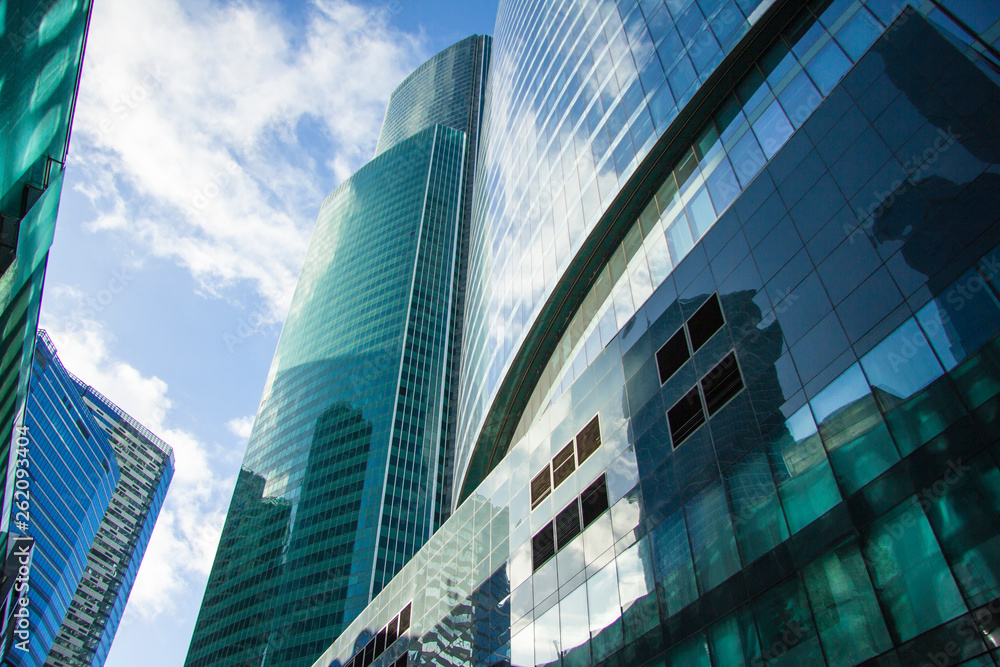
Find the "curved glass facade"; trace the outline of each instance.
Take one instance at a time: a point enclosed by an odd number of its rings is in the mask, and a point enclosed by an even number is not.
[[[28,651],[18,649],[16,643],[6,657],[7,663],[18,666],[39,666],[44,665],[86,569],[88,553],[118,485],[120,474],[113,446],[85,403],[75,381],[62,365],[47,336],[39,335],[36,344],[24,424],[27,444],[19,444],[18,459],[26,459],[28,463],[17,467],[31,472],[27,488],[19,485],[16,501],[26,504],[13,510],[11,538],[26,534],[35,540],[28,581],[28,639],[22,644]]]
[[[436,501],[446,369],[448,320],[452,295],[452,277],[466,154],[465,134],[435,125],[395,145],[349,178],[324,202],[273,361],[187,659],[187,665],[238,665],[267,654],[267,665],[298,665],[315,657],[426,540],[432,530]]]
[[[317,661],[316,667],[462,664],[528,666],[994,665],[1000,660],[1000,355],[1000,133],[1000,7],[979,3],[920,3],[919,12],[889,1],[772,3],[761,21],[789,9],[768,31],[748,35],[760,57],[742,64],[677,144],[676,157],[639,188],[630,232],[601,270],[633,278],[631,267],[646,238],[655,240],[671,260],[666,274],[637,298],[629,282],[627,312],[561,379],[506,453],[434,536]],[[807,80],[817,91],[800,117],[784,101],[792,82]],[[735,146],[749,136],[764,156],[744,171]],[[711,175],[732,173],[728,201],[717,200]],[[522,27],[546,8],[533,4],[505,20]],[[712,208],[708,226],[697,230],[701,190]],[[674,246],[670,234],[681,219],[688,227],[690,242]]]
[[[468,37],[441,52],[423,64],[406,78],[394,91],[389,100],[376,151],[376,157],[401,141],[426,128],[438,124],[469,133],[469,127],[477,127],[482,107],[483,83],[489,63],[490,37],[477,35]]]
[[[175,469],[174,457],[170,447],[93,388],[73,378],[84,403],[107,436],[114,450],[120,473],[120,480],[87,556],[87,566],[46,662],[47,667],[101,667],[105,663]]]
[[[474,204],[460,395],[456,491],[463,484],[474,447],[480,442],[489,447],[496,436],[495,425],[488,417],[504,377],[546,301],[614,197],[659,136],[751,26],[758,0],[691,2],[566,0],[548,3],[503,0],[499,8]]]

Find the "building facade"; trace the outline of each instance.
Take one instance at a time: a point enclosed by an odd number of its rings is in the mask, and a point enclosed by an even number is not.
[[[88,567],[88,552],[111,502],[120,478],[120,470],[112,444],[84,401],[76,381],[64,368],[51,341],[42,333],[37,336],[23,430],[17,449],[18,471],[28,471],[26,475],[18,474],[17,496],[11,520],[11,537],[33,537],[34,545],[28,576],[23,581],[28,613],[26,623],[15,622],[14,641],[5,646],[4,664],[27,667],[45,664],[70,605]]]
[[[52,241],[85,43],[92,5],[91,1],[69,2],[57,0],[10,0],[0,5],[0,78],[4,92],[0,100],[0,217],[0,368],[0,467],[5,477],[14,467],[9,455],[13,424],[24,405],[31,365],[47,254]],[[2,516],[9,517],[12,499],[6,496]],[[0,531],[8,531],[5,522]]]
[[[77,378],[73,378],[80,396],[113,447],[120,475],[119,480],[86,558],[86,568],[56,636],[45,664],[52,667],[100,667],[104,664],[118,627],[175,469],[174,455],[170,447],[101,394]]]
[[[324,202],[271,367],[187,657],[188,666],[310,665],[417,551],[450,513],[453,375],[457,372],[455,346],[461,335],[453,320],[461,306],[461,249],[467,237],[470,183],[490,39],[472,36],[438,55],[400,85],[388,108],[377,157],[340,185]]]
[[[1000,7],[996,3],[856,1],[526,2],[500,2],[484,119],[471,232],[452,515],[316,662],[317,667],[387,665],[1000,665],[1000,169]]]

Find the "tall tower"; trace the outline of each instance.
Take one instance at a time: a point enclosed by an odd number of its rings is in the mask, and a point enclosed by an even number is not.
[[[500,0],[473,199],[451,517],[315,663],[315,667],[403,667],[407,665],[547,666],[985,664],[996,660],[1000,578],[1000,133],[1000,4],[959,0],[767,0]]]
[[[74,381],[82,399],[113,447],[121,476],[87,555],[87,566],[54,641],[45,664],[51,667],[100,667],[104,664],[118,627],[175,469],[173,452],[169,446],[96,390],[74,377]]]
[[[6,487],[7,475],[13,472],[10,448],[13,425],[25,404],[47,256],[52,242],[75,104],[92,4],[90,0],[71,2],[56,0],[9,0],[0,4],[0,184],[0,478],[0,486]],[[0,532],[7,534],[12,498],[7,494],[0,517]],[[5,628],[10,612],[8,600],[0,600],[6,611],[0,622]],[[6,555],[6,541],[0,540]]]
[[[456,371],[457,314],[460,310],[469,194],[490,39],[476,36],[463,40],[432,59],[402,83],[390,101],[376,157],[325,199],[268,377],[187,658],[190,666],[259,665],[309,665],[426,541],[450,511],[450,404]]]
[[[120,478],[120,471],[112,444],[83,399],[76,381],[63,366],[49,338],[42,332],[37,336],[27,405],[17,451],[17,467],[19,484],[15,485],[19,502],[13,516],[11,536],[33,538],[34,544],[30,565],[12,599],[25,592],[27,616],[18,616],[12,644],[5,647],[4,662],[19,667],[40,667],[45,664],[70,605],[88,568],[88,554],[111,502]]]

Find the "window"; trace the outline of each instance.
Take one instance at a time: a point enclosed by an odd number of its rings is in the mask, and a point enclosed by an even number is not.
[[[574,444],[571,440],[556,456],[553,461],[553,486],[558,487],[575,469],[574,448]]]
[[[683,326],[656,353],[656,357],[661,385],[665,382],[690,358],[690,354]]]
[[[687,325],[690,335],[693,352],[697,352],[724,324],[724,319],[717,294],[713,294],[688,321]]]
[[[568,544],[573,538],[581,532],[581,525],[579,503],[579,498],[576,498],[556,516],[556,530],[557,543],[560,549]]]
[[[548,465],[531,481],[531,507],[533,509],[550,494],[551,489],[550,469]]]
[[[553,526],[553,522],[550,522],[532,538],[532,555],[533,571],[536,571],[555,554],[555,543]]]
[[[582,464],[587,459],[600,447],[601,441],[599,417],[595,416],[593,420],[586,425],[576,437],[577,455],[578,462]]]
[[[731,352],[725,359],[716,366],[701,381],[709,416],[716,414],[726,403],[743,389],[744,385],[736,359],[735,353]]]
[[[701,397],[697,386],[695,386],[667,412],[668,421],[674,448],[677,447],[706,421],[702,407]]]
[[[583,525],[585,529],[587,527],[605,511],[609,508],[606,481],[606,477],[602,474],[599,478],[586,489],[581,496],[582,503]]]

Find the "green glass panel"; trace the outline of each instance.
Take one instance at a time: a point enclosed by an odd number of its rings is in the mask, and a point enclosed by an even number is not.
[[[756,626],[750,606],[746,605],[709,627],[708,636],[711,653],[716,664],[737,667],[755,667],[760,664],[760,643]]]
[[[905,456],[938,435],[966,413],[948,378],[940,378],[919,393],[886,414],[885,418],[891,433],[901,454]]]
[[[830,463],[838,482],[846,495],[853,493],[883,472],[900,458],[886,428],[873,395],[859,365],[855,364],[811,400],[811,405],[819,425],[819,432],[829,456]]]
[[[619,592],[622,609],[623,626],[626,643],[637,640],[659,624],[659,617],[652,563],[647,538],[644,538],[617,556],[617,567],[619,574]]]
[[[833,508],[842,499],[810,409],[806,405],[791,416],[784,424],[769,435],[765,443],[777,483],[778,492],[790,533],[795,533]]]
[[[733,512],[733,526],[744,565],[749,564],[789,537],[789,532],[778,496],[767,454],[763,449],[749,453],[725,471],[724,476],[727,493]]]
[[[994,339],[989,345],[951,372],[951,376],[962,398],[970,408],[977,408],[993,397],[1000,393],[1000,339]]]
[[[876,592],[887,617],[890,632],[897,643],[902,643],[966,611],[966,607],[917,497],[913,497],[889,512],[869,526],[863,533],[862,552],[869,569]]]
[[[670,650],[667,656],[667,665],[683,665],[687,667],[712,667],[706,635],[702,632],[692,637]]]
[[[823,648],[830,665],[856,665],[891,648],[892,643],[884,621],[861,554],[855,541],[851,540],[824,555],[804,568],[803,575]]]
[[[729,512],[721,480],[717,480],[685,504],[685,514],[695,565],[695,570],[699,588],[702,593],[709,591],[737,572],[741,568]]]
[[[805,590],[796,575],[776,585],[754,600],[753,607],[761,642],[761,657],[768,666],[794,667],[819,666],[825,665],[811,616]]]
[[[989,454],[983,453],[968,461],[950,461],[943,477],[921,493],[929,520],[942,551],[950,564],[956,580],[970,608],[978,607],[1000,597],[1000,473]]]

